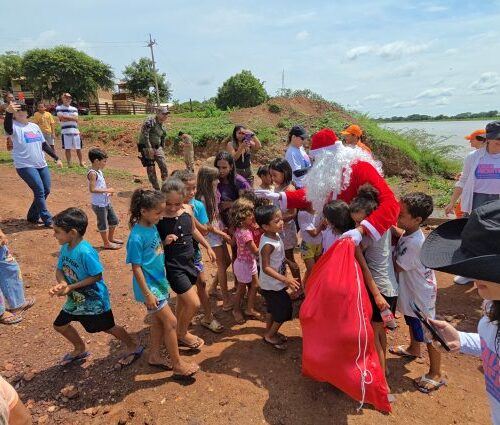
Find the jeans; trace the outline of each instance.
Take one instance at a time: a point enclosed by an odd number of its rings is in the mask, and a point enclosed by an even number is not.
[[[23,179],[33,192],[34,196],[33,202],[27,214],[27,219],[29,222],[36,223],[41,218],[45,225],[52,225],[52,216],[47,209],[46,200],[50,192],[51,186],[51,177],[48,167],[40,168],[29,167],[27,168],[20,168],[16,169],[19,176]]]
[[[15,309],[21,307],[25,302],[23,282],[19,266],[15,259],[10,253],[6,245],[0,247],[0,315],[4,312],[6,308],[4,300],[5,300],[9,309]]]

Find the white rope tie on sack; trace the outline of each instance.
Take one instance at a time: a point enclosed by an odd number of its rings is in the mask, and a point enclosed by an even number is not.
[[[360,372],[361,380],[361,393],[362,397],[360,403],[360,405],[357,409],[358,413],[362,409],[364,404],[366,391],[365,386],[371,384],[373,381],[373,376],[370,370],[366,369],[366,354],[368,346],[367,330],[363,312],[363,303],[360,278],[358,268],[354,262],[354,266],[356,274],[356,280],[358,289],[356,306],[357,308],[359,322],[358,337],[358,354],[356,358],[356,366]],[[362,332],[363,330],[365,336],[364,340],[364,346],[362,350],[361,344]],[[358,364],[361,356],[363,357],[362,367]]]

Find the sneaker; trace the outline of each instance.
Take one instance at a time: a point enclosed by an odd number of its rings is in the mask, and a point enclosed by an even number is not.
[[[469,278],[457,275],[454,279],[454,283],[460,285],[466,285],[470,283],[474,282],[474,279]]]

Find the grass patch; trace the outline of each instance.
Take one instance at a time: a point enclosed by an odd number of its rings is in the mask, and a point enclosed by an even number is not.
[[[101,120],[143,120],[152,114],[118,114],[114,115],[85,115],[79,117],[79,121],[86,122],[96,120],[96,119]]]
[[[99,141],[105,144],[121,137],[126,134],[127,130],[118,127],[106,126],[95,124],[81,124],[80,129],[81,133],[84,135],[85,139],[90,139],[90,141]]]
[[[208,142],[216,141],[220,142],[231,134],[234,127],[234,125],[229,119],[226,113],[222,114],[223,115],[206,118],[201,118],[180,122],[182,123],[173,122],[171,129],[169,132],[169,139],[175,143],[176,143],[177,135],[180,130],[191,135],[196,146],[206,146]]]

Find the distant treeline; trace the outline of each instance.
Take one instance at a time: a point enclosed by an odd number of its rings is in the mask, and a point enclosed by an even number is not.
[[[377,121],[384,122],[411,121],[431,121],[448,120],[457,120],[480,119],[484,119],[495,118],[499,116],[499,112],[496,110],[490,110],[492,111],[475,113],[467,112],[461,113],[454,115],[449,115],[451,116],[441,114],[436,116],[425,115],[419,114],[412,114],[405,117],[401,116],[395,116],[383,118],[378,118]]]

